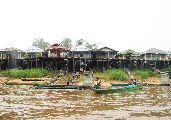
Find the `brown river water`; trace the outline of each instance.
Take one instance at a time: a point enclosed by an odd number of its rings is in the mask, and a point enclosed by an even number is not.
[[[35,89],[30,86],[4,86],[0,85],[0,120],[16,120],[20,119],[29,120],[86,120],[115,120],[113,119],[120,120],[171,120],[171,86],[145,86],[142,90],[138,90],[133,92],[122,93],[104,94],[97,94],[90,90],[57,90],[39,89]]]

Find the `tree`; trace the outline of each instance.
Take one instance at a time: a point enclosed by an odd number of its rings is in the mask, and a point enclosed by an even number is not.
[[[98,46],[98,45],[94,43],[92,44],[91,44],[87,42],[86,41],[86,46],[85,44],[86,48],[87,48],[91,50],[96,50]]]
[[[83,39],[80,39],[76,41],[76,46],[84,45],[85,42],[87,42]]]
[[[83,39],[80,39],[76,41],[76,47],[80,46],[84,46],[84,47],[89,49],[90,50],[96,50],[98,47],[98,45],[94,43],[92,44],[88,43],[87,41]]]
[[[70,50],[72,47],[72,40],[70,38],[66,38],[62,40],[61,43],[62,45]]]
[[[43,40],[43,38],[36,38],[32,44],[32,46],[34,46],[40,48],[44,50],[46,49],[48,45],[51,45],[49,43]]]

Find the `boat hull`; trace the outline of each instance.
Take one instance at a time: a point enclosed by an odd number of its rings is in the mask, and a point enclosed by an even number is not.
[[[81,86],[73,85],[70,85],[66,86],[55,86],[57,87],[48,86],[44,87],[46,86],[40,87],[34,87],[37,89],[81,89]]]
[[[120,93],[125,92],[129,92],[139,89],[143,88],[143,85],[136,85],[133,87],[129,87],[117,88],[103,89],[93,89],[96,93],[101,94],[114,93]]]
[[[132,84],[127,83],[129,84],[122,84],[110,83],[112,86],[127,86]]]
[[[60,84],[34,84],[33,87],[34,85],[36,89],[80,89],[81,87],[82,86],[74,85]]]
[[[32,86],[41,87],[63,87],[68,86],[70,85],[64,84],[35,84]]]
[[[19,82],[5,82],[6,85],[32,85],[36,83],[31,83]]]

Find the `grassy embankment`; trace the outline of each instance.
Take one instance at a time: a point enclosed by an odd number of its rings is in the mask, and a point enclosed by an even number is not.
[[[54,73],[52,72],[50,72],[46,70],[36,69],[27,69],[23,70],[13,69],[12,70],[8,70],[2,71],[0,73],[2,75],[5,77],[14,78],[39,78],[47,76],[51,76],[50,77],[54,75]]]
[[[54,72],[50,72],[46,70],[36,69],[29,69],[21,70],[13,69],[15,70],[11,70],[1,71],[0,74],[4,76],[4,77],[15,78],[34,78],[49,77],[53,77],[55,76]],[[130,82],[129,77],[124,71],[125,70],[119,69],[109,69],[103,72],[95,72],[94,75],[94,80],[95,78],[95,77],[99,77],[103,80],[107,81],[111,81],[126,82]],[[140,70],[132,71],[133,76],[138,80],[149,79],[147,78],[154,77],[159,77],[159,75],[153,71],[144,69],[145,70]],[[62,77],[61,82],[64,81],[71,79],[71,74],[69,74],[64,80]],[[80,80],[83,81],[83,75],[81,75]]]
[[[137,70],[133,72],[133,73],[136,78],[141,80],[150,78],[151,77],[159,77],[159,74],[151,70],[145,69],[141,69],[143,70]]]
[[[97,76],[101,78],[101,79],[108,80],[118,80],[123,81],[128,80],[128,75],[121,69],[109,69],[103,72],[95,72],[94,76],[97,77]]]
[[[109,69],[103,72],[96,72],[94,76],[97,76],[101,78],[102,79],[107,80],[105,81],[112,80],[124,82],[130,82],[128,74],[125,73],[124,70],[120,69]],[[143,81],[141,80],[147,79],[151,77],[157,77],[158,79],[159,75],[157,73],[151,70],[146,69],[142,69],[140,70],[136,70],[131,72],[134,77],[138,80]]]

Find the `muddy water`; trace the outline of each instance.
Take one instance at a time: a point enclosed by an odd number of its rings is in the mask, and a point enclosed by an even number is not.
[[[49,119],[51,120],[56,119],[75,120],[111,120],[115,119],[128,120],[140,120],[138,119],[145,120],[161,120],[167,120],[171,119],[171,88],[163,86],[155,86],[145,87],[141,90],[138,90],[134,92],[122,93],[119,94],[117,93],[105,95],[101,95],[97,94],[90,90],[46,90],[34,89],[30,86],[0,86],[0,119],[8,120],[17,119],[24,119],[33,120],[31,119],[40,120],[45,120]]]

